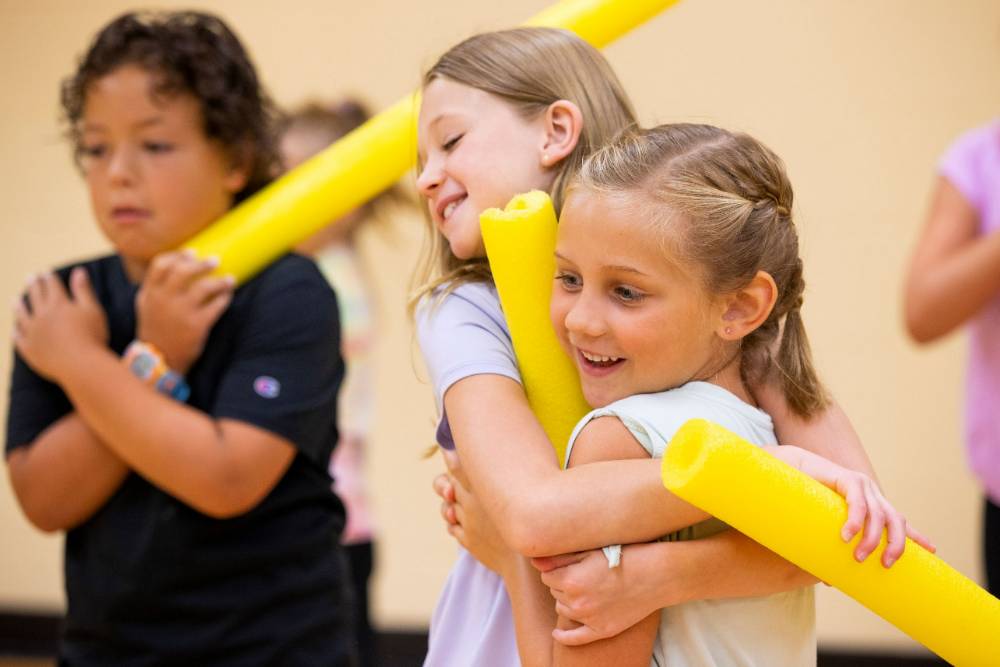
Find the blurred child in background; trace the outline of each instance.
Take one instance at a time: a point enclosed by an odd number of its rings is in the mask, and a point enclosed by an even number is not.
[[[373,352],[377,331],[376,312],[368,271],[358,247],[358,233],[366,224],[383,222],[380,209],[388,203],[403,201],[399,189],[391,188],[363,206],[334,221],[298,246],[299,251],[314,258],[328,282],[336,288],[341,324],[341,352],[347,364],[346,378],[340,394],[338,412],[339,441],[330,465],[335,491],[347,507],[347,522],[342,538],[348,557],[354,598],[357,640],[363,665],[374,665],[375,653],[369,606],[369,581],[373,570],[375,531],[369,502],[365,472],[365,448],[371,432],[375,405]],[[287,116],[281,137],[280,149],[284,169],[291,169],[328,146],[366,121],[371,113],[359,102],[349,97],[332,104],[309,103],[294,110]]]

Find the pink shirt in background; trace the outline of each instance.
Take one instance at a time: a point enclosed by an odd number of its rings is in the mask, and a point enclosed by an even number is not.
[[[995,504],[1000,504],[1000,294],[996,294],[970,322],[970,349],[966,381],[965,431],[970,466]],[[956,140],[943,157],[940,164],[940,174],[954,185],[978,213],[979,221],[978,235],[985,235],[1000,230],[1000,117],[989,124],[969,131]]]

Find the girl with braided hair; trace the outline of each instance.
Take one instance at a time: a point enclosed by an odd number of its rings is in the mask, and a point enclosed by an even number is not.
[[[815,372],[800,313],[804,284],[797,233],[791,217],[792,189],[780,158],[753,138],[706,125],[675,124],[629,131],[589,158],[570,187],[558,230],[556,283],[551,309],[553,323],[562,346],[576,362],[586,400],[594,409],[578,423],[567,449],[568,467],[612,459],[662,457],[674,433],[689,419],[700,418],[718,423],[842,493],[865,477],[796,446],[778,446],[771,417],[760,408],[752,390],[773,374],[791,410],[808,419],[827,407],[829,399]],[[668,665],[815,665],[816,656],[813,590],[807,580],[785,591],[742,598],[686,601],[652,614],[618,636],[591,646],[593,665],[617,655],[617,663]],[[698,522],[660,538],[671,543],[702,539],[729,528],[719,520],[703,513]],[[603,549],[612,567],[620,565],[621,546]],[[554,663],[563,664],[557,644]]]

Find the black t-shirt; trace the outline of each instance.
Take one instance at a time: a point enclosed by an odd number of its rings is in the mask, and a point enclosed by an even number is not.
[[[313,262],[298,255],[287,255],[235,291],[232,303],[210,332],[203,354],[186,375],[191,388],[188,404],[216,418],[232,418],[263,428],[292,442],[298,450],[287,471],[264,501],[244,515],[222,521],[202,514],[133,473],[91,519],[67,532],[64,562],[68,609],[61,656],[69,665],[271,665],[347,665],[349,619],[346,615],[342,554],[337,544],[344,520],[344,507],[332,492],[327,463],[336,440],[336,397],[343,374],[335,296]],[[62,389],[38,376],[15,354],[6,445],[7,451],[31,443],[43,430],[73,409]],[[128,281],[117,255],[82,263],[108,318],[111,348],[120,355],[135,335],[135,286]],[[72,266],[58,271],[64,280]]]

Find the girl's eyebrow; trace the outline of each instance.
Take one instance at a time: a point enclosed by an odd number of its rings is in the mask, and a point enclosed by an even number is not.
[[[622,265],[606,265],[604,268],[614,271],[630,273],[644,276],[649,275],[644,272],[640,270],[630,266]]]
[[[601,267],[604,269],[614,271],[630,273],[638,275],[647,276],[648,274],[634,267],[623,265],[613,264],[611,265],[605,265]],[[568,262],[572,261],[557,251],[554,253],[556,258]]]

